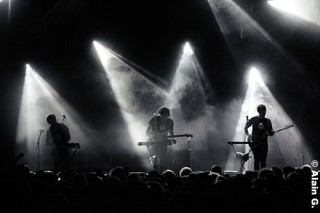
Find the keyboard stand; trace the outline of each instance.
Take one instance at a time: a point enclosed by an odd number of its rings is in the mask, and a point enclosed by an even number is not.
[[[69,161],[68,160],[68,164],[72,162],[75,156],[78,151],[80,152],[80,146],[79,146],[74,149],[76,150],[74,150],[72,155]]]
[[[245,170],[244,165],[248,160],[248,159],[252,157],[250,155],[249,157],[250,151],[251,153],[251,148],[249,152],[249,153],[245,153],[237,152],[234,147],[235,144],[245,145],[248,144],[248,145],[252,143],[250,142],[242,141],[238,141],[230,142],[230,140],[227,144],[231,145],[231,146],[233,149],[235,153],[235,156],[236,158],[241,160],[241,167],[239,171],[240,174],[241,172]]]
[[[66,165],[68,169],[70,163],[72,162],[77,152],[80,151],[81,146],[80,145],[79,143],[68,143],[62,146],[59,146],[58,148],[70,150],[68,149],[75,149],[72,154],[69,160],[67,160]]]

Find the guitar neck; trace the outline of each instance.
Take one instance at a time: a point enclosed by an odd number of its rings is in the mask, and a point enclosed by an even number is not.
[[[288,127],[282,127],[284,128],[280,128],[274,131],[275,133],[278,132],[282,131],[283,130],[288,129]]]
[[[278,132],[283,130],[288,129],[294,126],[295,125],[291,124],[289,125],[288,125],[284,127],[278,129],[273,132]]]
[[[180,137],[193,137],[193,135],[187,134],[181,134],[179,135],[173,135],[167,136],[167,138],[171,138]]]

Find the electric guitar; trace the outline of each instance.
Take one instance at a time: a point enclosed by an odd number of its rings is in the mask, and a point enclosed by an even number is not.
[[[249,141],[249,146],[251,147],[253,147],[251,146],[256,147],[256,145],[262,144],[266,143],[266,140],[269,135],[269,134],[265,133],[267,134],[259,135],[252,135],[250,134],[247,139],[248,143]],[[275,133],[279,132],[283,130],[290,129],[288,128],[294,127],[294,124],[292,123],[291,123],[287,124],[287,125],[283,127],[273,131],[273,133]]]

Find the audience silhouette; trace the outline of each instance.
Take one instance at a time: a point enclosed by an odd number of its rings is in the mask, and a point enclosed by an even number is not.
[[[182,167],[178,174],[169,169],[160,173],[155,170],[144,172],[138,172],[130,171],[126,166],[117,166],[106,172],[100,171],[83,173],[70,169],[63,173],[40,170],[35,172],[27,165],[17,164],[11,171],[2,171],[1,176],[1,208],[11,212],[60,212],[136,212],[187,212],[191,211],[200,212],[205,212],[209,209],[220,209],[224,212],[245,210],[247,212],[303,212],[310,209],[311,178],[312,170],[310,166],[294,167],[287,166],[281,169],[277,167],[265,168],[258,171],[247,171],[242,174],[229,175],[223,173],[220,166],[214,165],[206,171],[194,171],[189,167]]]

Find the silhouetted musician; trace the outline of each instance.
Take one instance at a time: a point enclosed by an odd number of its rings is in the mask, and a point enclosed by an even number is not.
[[[167,150],[168,140],[168,136],[174,135],[174,121],[170,117],[170,111],[167,107],[163,107],[158,110],[158,115],[154,114],[154,115],[148,122],[148,126],[146,132],[148,138],[148,142],[153,142],[157,144],[152,146],[148,147],[150,154],[151,158],[150,158],[152,165],[154,169],[159,171],[163,171],[168,168]]]
[[[71,138],[70,134],[69,129],[66,125],[62,123],[58,123],[55,114],[51,114],[47,116],[47,121],[50,125],[50,126],[46,132],[46,144],[51,147],[52,147],[51,152],[52,158],[53,156],[54,166],[54,172],[61,172],[65,170],[67,165],[68,155],[68,149],[64,147],[66,147]],[[65,120],[65,115],[64,118]]]

